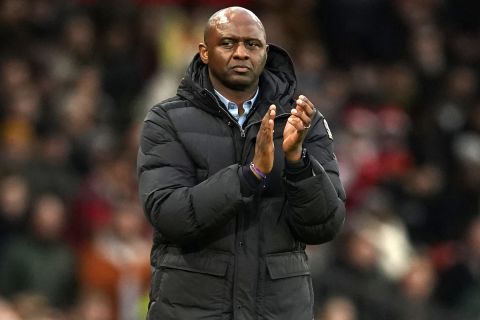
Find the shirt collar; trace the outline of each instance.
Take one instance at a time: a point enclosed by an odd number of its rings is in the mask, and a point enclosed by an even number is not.
[[[214,90],[215,94],[216,94],[222,103],[228,108],[229,104],[234,102],[232,102],[225,97],[219,92],[215,89]],[[243,106],[247,105],[250,108],[254,103],[258,96],[259,90],[258,86],[254,96],[250,99],[244,102]]]

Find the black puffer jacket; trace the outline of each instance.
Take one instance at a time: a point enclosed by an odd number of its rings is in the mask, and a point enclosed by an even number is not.
[[[339,179],[337,163],[323,117],[318,111],[304,143],[312,164],[314,175],[298,182],[288,180],[283,173],[285,164],[282,148],[283,130],[295,97],[296,80],[291,60],[283,49],[270,45],[267,63],[260,80],[260,94],[242,129],[215,98],[206,67],[196,55],[179,87],[176,96],[153,107],[145,118],[138,159],[139,191],[146,215],[155,230],[152,258],[153,274],[148,318],[157,320],[230,319],[274,319],[311,320],[313,316],[313,298],[310,274],[304,244],[318,244],[332,239],[341,227],[345,214],[345,195]],[[252,191],[241,169],[253,159],[255,141],[261,119],[272,102],[277,106],[274,135],[275,151],[274,167],[267,180],[266,187]]]

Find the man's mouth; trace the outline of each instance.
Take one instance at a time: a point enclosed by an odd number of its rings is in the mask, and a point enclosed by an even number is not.
[[[249,67],[245,66],[237,65],[239,66],[235,66],[231,68],[236,72],[243,73],[244,73],[249,71],[250,69]]]

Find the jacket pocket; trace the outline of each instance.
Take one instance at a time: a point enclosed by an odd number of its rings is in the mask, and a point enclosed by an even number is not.
[[[164,312],[171,315],[175,314],[178,319],[200,318],[219,319],[226,308],[229,300],[227,299],[228,289],[227,272],[232,259],[230,254],[205,249],[199,252],[184,252],[179,248],[169,247],[167,252],[158,257],[156,267],[155,276],[152,283],[152,288],[156,288],[156,292],[152,292],[152,297],[156,302],[152,311],[160,319]]]
[[[286,252],[288,253],[270,254],[266,256],[266,263],[270,278],[274,280],[284,278],[306,275],[310,275],[310,272],[307,260],[306,254],[302,252]]]
[[[268,254],[265,259],[267,274],[264,278],[262,297],[261,297],[265,319],[296,319],[301,320],[306,319],[311,320],[313,317],[313,291],[309,267],[306,254],[303,252],[287,252],[287,253]]]
[[[211,251],[181,253],[180,249],[173,249],[164,255],[159,257],[158,266],[161,268],[168,268],[181,270],[210,275],[220,277],[224,277],[226,274],[229,262],[229,255],[227,254],[219,253]]]

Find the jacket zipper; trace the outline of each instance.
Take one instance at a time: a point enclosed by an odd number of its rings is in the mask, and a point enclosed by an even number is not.
[[[238,278],[238,274],[237,251],[240,255],[240,250],[245,250],[245,244],[243,232],[243,226],[244,220],[242,214],[236,215],[235,236],[235,240],[234,247],[235,245],[234,264],[233,294],[232,299],[234,320],[237,318],[237,311],[242,307],[239,304],[238,306],[236,297]],[[216,104],[221,112],[227,116],[233,123],[236,123],[239,129],[241,138],[245,139],[246,135],[246,131],[254,125],[261,123],[261,120],[250,123],[244,128],[237,121],[226,109],[221,107],[214,95],[208,90],[204,89],[203,92],[211,98]],[[290,116],[291,115],[287,113],[278,115],[274,119],[278,119]],[[246,154],[245,150],[242,150],[242,163],[246,161],[243,159]],[[245,147],[245,141],[243,141],[242,149],[246,148]],[[256,110],[251,110],[252,114]]]
[[[245,139],[246,133],[246,131],[251,127],[262,122],[260,120],[248,124],[243,130],[242,128],[243,134],[242,138],[243,136]],[[288,113],[284,113],[275,117],[275,120],[280,119],[287,117],[287,118],[291,115]],[[247,153],[246,150],[242,150],[242,160],[241,158],[242,163],[244,163],[246,162],[246,158],[245,158]],[[244,143],[244,147],[245,149],[245,145]],[[242,135],[242,132],[241,133]]]
[[[233,286],[233,294],[232,299],[233,311],[234,319],[237,318],[237,309],[242,308],[237,303],[236,294],[237,290],[238,276],[238,271],[237,252],[245,248],[244,247],[243,232],[241,231],[243,222],[242,214],[237,214],[235,218],[236,220],[235,228],[234,253],[234,263]],[[244,139],[246,135],[245,131],[242,127],[232,115],[224,108],[222,108],[218,101],[212,93],[208,90],[204,89],[203,92],[211,98],[216,104],[219,109],[219,112],[223,112],[232,122],[232,123],[236,123],[240,131],[241,138]],[[235,154],[235,159],[237,159],[237,154]]]
[[[214,101],[219,109],[224,114],[231,120],[232,120],[232,123],[235,123],[239,129],[242,138],[245,138],[245,131],[234,117],[224,108],[222,108],[218,101],[215,97],[209,90],[205,89],[204,89],[203,93],[204,92]]]

